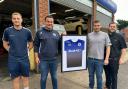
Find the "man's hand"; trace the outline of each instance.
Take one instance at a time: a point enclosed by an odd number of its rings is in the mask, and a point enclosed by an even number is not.
[[[108,65],[109,61],[107,57],[104,61],[104,65]]]
[[[126,48],[123,48],[121,51],[121,55],[119,60],[119,64],[123,64],[124,62],[123,58],[124,60],[126,53]]]
[[[61,35],[63,36],[67,35],[66,31],[64,32],[62,32]]]
[[[41,62],[40,61],[38,57],[35,57],[35,61],[37,65]]]
[[[119,64],[123,64],[124,63],[123,59],[120,58],[119,60]]]

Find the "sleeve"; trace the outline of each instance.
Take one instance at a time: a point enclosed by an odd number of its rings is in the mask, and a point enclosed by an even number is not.
[[[61,36],[58,42],[58,53],[62,53],[62,38]]]
[[[89,47],[89,35],[88,33],[86,40],[86,45],[87,49],[86,47],[87,51]]]
[[[111,44],[110,38],[109,38],[108,34],[106,34],[105,43],[106,46],[110,46]]]
[[[8,41],[9,39],[8,30],[6,28],[3,34],[2,40],[4,41]]]
[[[120,35],[120,41],[119,39],[121,49],[126,48],[127,48],[127,47],[124,37]]]
[[[31,31],[28,31],[28,42],[32,42],[33,40],[32,34]]]
[[[37,32],[34,40],[34,52],[39,52],[40,42],[39,36],[39,32]]]

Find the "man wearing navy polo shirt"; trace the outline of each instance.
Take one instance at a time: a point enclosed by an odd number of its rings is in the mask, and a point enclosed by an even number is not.
[[[38,66],[39,64],[40,68],[41,76],[40,83],[41,81],[40,85],[41,83],[41,89],[46,89],[46,82],[49,71],[50,72],[52,80],[53,89],[58,89],[57,76],[57,70],[58,62],[57,58],[58,54],[58,47],[61,40],[61,36],[60,35],[57,31],[53,29],[54,19],[52,16],[46,16],[45,19],[45,27],[43,27],[38,31],[37,31],[34,41],[34,48],[35,56],[35,60]],[[66,33],[62,33],[61,35],[66,35]]]
[[[13,26],[11,27],[6,28],[3,35],[3,44],[4,48],[8,51],[9,55],[8,58],[8,62],[9,72],[12,79],[13,85],[13,89],[20,89],[20,85],[19,83],[21,78],[23,82],[24,89],[29,89],[29,67],[28,50],[30,50],[33,46],[33,41],[31,33],[29,29],[23,27],[22,24],[22,16],[19,12],[15,12],[13,13],[12,14],[12,20]]]

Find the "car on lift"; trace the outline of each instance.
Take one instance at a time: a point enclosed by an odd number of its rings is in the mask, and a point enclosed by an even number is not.
[[[67,32],[74,32],[78,34],[79,34],[87,30],[87,22],[86,22],[82,19],[67,19],[69,20],[65,20],[65,22],[64,26]]]
[[[54,30],[58,31],[58,32],[61,36],[62,33],[66,33],[66,31],[64,25],[56,24],[54,24],[53,27]]]
[[[53,29],[57,31],[58,31],[58,32],[61,36],[62,33],[66,33],[65,27],[64,26],[59,20],[55,20],[54,22]]]

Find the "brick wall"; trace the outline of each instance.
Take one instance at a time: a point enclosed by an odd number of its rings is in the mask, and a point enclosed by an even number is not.
[[[48,14],[48,0],[39,0],[39,22],[40,26],[44,24],[44,20],[45,16],[49,15]]]

